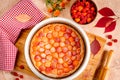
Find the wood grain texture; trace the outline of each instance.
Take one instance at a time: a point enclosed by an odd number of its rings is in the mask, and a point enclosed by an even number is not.
[[[24,54],[24,47],[25,41],[27,37],[27,36],[31,29],[28,30],[24,30],[22,31],[20,36],[19,37],[19,38],[16,43],[17,44],[15,44],[18,49],[18,52],[16,60],[15,69],[16,70],[26,73],[35,77],[38,77],[34,75],[29,68],[26,62]],[[20,65],[22,65],[26,68],[24,69],[20,69]]]

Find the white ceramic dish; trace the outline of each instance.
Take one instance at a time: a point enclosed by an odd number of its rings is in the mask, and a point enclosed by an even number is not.
[[[37,24],[31,31],[28,36],[26,40],[24,51],[26,60],[29,67],[32,71],[32,72],[38,76],[40,78],[44,80],[52,80],[50,79],[55,80],[71,80],[78,76],[78,74],[79,76],[81,72],[82,73],[86,67],[88,63],[90,56],[90,45],[89,40],[85,32],[81,27],[79,27],[81,26],[76,23],[70,20],[58,17],[56,18],[50,18],[43,21]],[[85,56],[83,60],[82,65],[78,68],[80,69],[76,69],[78,70],[71,75],[64,78],[58,79],[54,79],[46,76],[40,73],[34,66],[31,61],[30,55],[29,52],[30,43],[33,36],[36,32],[38,30],[42,27],[46,25],[46,24],[53,23],[57,23],[55,22],[60,23],[62,23],[70,25],[77,30],[78,30],[79,34],[81,34],[82,37],[84,41],[85,45]]]

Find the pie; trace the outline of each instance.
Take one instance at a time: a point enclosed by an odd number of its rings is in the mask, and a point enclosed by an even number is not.
[[[83,39],[80,34],[79,34],[77,30],[76,30],[70,26],[66,24],[58,23],[50,23],[52,24],[48,24],[39,29],[34,35],[31,41],[30,48],[30,57],[33,64],[38,71],[43,74],[49,77],[56,78],[60,78],[68,76],[75,72],[81,65],[83,61],[85,54],[85,45]]]

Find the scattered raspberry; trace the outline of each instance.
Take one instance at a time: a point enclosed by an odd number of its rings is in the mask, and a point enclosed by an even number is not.
[[[11,72],[12,75],[17,76],[18,76],[18,73],[16,72]]]
[[[108,35],[107,37],[108,39],[112,39],[112,35]]]
[[[115,43],[117,43],[119,41],[116,39],[111,40]]]
[[[24,65],[20,65],[20,67],[19,65],[20,69],[24,69]]]
[[[107,44],[108,46],[112,46],[112,42],[108,42]]]
[[[21,78],[23,78],[23,75],[18,76]]]
[[[15,78],[15,80],[19,80],[19,78]]]

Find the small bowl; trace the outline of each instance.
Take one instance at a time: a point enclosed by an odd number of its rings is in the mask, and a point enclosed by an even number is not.
[[[68,76],[63,78],[59,78],[62,80],[70,80],[75,78],[83,72],[87,65],[90,57],[90,45],[89,40],[84,30],[76,23],[70,20],[58,17],[56,18],[50,18],[43,21],[37,24],[30,32],[26,40],[24,49],[25,57],[27,63],[29,67],[35,75],[36,75],[40,78],[44,80],[52,80],[50,79],[54,80],[58,80],[58,77],[57,79],[46,76],[38,71],[34,66],[31,60],[30,55],[30,51],[29,53],[30,49],[30,45],[32,38],[37,31],[42,27],[48,24],[53,23],[61,23],[69,25],[73,28],[77,30],[78,32],[82,37],[84,42],[85,48],[85,53],[84,53],[85,55],[81,65],[80,66],[75,72]]]
[[[96,17],[97,13],[97,9],[96,4],[92,1],[94,0],[85,0],[87,1],[82,0],[79,0],[75,1],[71,7],[71,10],[70,11],[72,19],[77,23],[80,24],[84,25],[87,24],[91,23]]]

